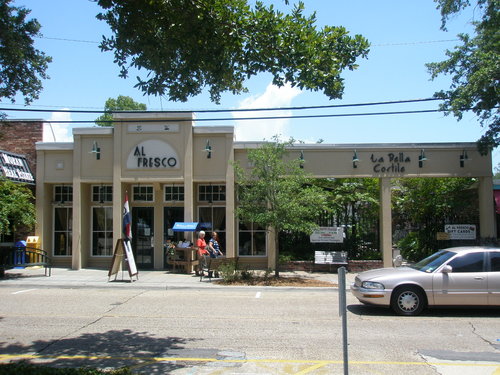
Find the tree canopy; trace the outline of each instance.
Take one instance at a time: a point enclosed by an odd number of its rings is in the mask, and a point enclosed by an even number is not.
[[[21,227],[31,228],[35,223],[35,216],[34,198],[32,192],[23,184],[15,183],[5,178],[0,177],[0,233],[5,234],[9,234],[14,230]]]
[[[448,58],[441,62],[426,64],[433,79],[442,74],[450,75],[452,79],[450,89],[438,92],[434,95],[445,100],[441,107],[447,114],[451,113],[460,120],[465,112],[471,110],[477,115],[482,125],[489,128],[479,140],[480,151],[484,153],[500,144],[500,117],[499,113],[500,103],[500,60],[499,56],[500,48],[500,0],[478,0],[474,2],[467,0],[435,0],[442,15],[442,29],[446,31],[446,24],[450,17],[470,6],[474,6],[476,14],[480,14],[481,19],[473,22],[475,35],[471,36],[465,33],[457,35],[461,42],[453,51],[448,50],[446,54]]]
[[[120,76],[127,77],[130,68],[145,69],[147,73],[146,77],[137,77],[137,87],[147,95],[166,95],[172,101],[186,101],[188,97],[200,94],[207,87],[211,100],[218,103],[223,92],[239,93],[246,92],[245,80],[264,71],[273,75],[273,85],[282,86],[287,83],[300,88],[315,91],[320,90],[331,99],[343,97],[344,83],[340,75],[343,70],[357,68],[356,59],[367,55],[369,47],[367,40],[360,35],[350,36],[346,28],[327,26],[317,30],[315,15],[305,16],[304,5],[300,2],[287,14],[278,11],[271,5],[267,6],[258,0],[252,8],[247,0],[180,0],[139,2],[132,0],[97,0],[98,4],[105,10],[96,17],[108,23],[113,34],[110,38],[104,37],[100,46],[102,51],[113,51],[115,60],[121,69]]]
[[[274,141],[264,143],[260,148],[249,150],[248,159],[252,166],[250,170],[246,171],[239,165],[235,165],[236,178],[239,189],[239,196],[237,214],[240,219],[254,223],[261,227],[274,229],[275,234],[275,274],[279,277],[279,232],[284,231],[296,231],[310,234],[318,226],[317,220],[327,207],[326,195],[322,189],[313,185],[311,179],[300,166],[300,160],[290,158],[287,148],[292,146],[293,140],[282,142],[275,136]]]
[[[136,111],[147,110],[146,104],[141,103],[134,101],[132,97],[119,95],[116,99],[110,98],[106,101],[104,110],[104,114],[98,117],[95,121],[96,124],[100,126],[112,126],[113,117],[111,112],[118,111]]]
[[[34,48],[34,43],[33,38],[38,35],[41,26],[36,19],[27,20],[30,10],[23,7],[15,7],[10,5],[11,0],[0,0],[0,99],[5,98],[15,102],[16,95],[21,94],[24,98],[25,104],[28,104],[37,99],[42,89],[42,79],[49,78],[46,72],[48,65],[53,59],[44,53]]]
[[[397,244],[401,247],[402,255],[409,260],[419,260],[435,252],[438,246],[444,247],[444,243],[437,244],[436,236],[438,232],[444,232],[444,224],[457,223],[477,224],[478,218],[478,199],[477,190],[474,186],[476,180],[471,178],[407,178],[394,180],[395,188],[392,195],[394,220],[398,229],[411,232]]]

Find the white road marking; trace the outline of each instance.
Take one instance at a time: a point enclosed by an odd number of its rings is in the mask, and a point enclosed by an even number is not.
[[[261,296],[261,292],[257,292],[255,296],[255,298],[260,298]]]
[[[18,294],[28,292],[38,290],[36,289],[26,289],[28,290],[23,290],[11,293],[14,294]]]

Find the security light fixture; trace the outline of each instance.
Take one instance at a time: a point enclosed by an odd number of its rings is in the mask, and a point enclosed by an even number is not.
[[[304,159],[304,154],[303,150],[301,150],[299,158],[299,166],[302,170],[304,168],[305,158]]]
[[[419,168],[422,168],[423,166],[423,162],[428,160],[425,155],[425,153],[423,149],[422,149],[420,154],[418,158],[418,162]]]
[[[360,161],[358,157],[357,152],[358,151],[354,150],[354,154],[352,158],[352,160],[353,168],[357,168],[359,166],[357,165]]]
[[[207,138],[206,145],[204,151],[207,152],[207,159],[210,159],[212,155],[212,148],[208,139]]]
[[[470,160],[469,158],[466,150],[463,150],[462,153],[459,158],[460,162],[460,167],[463,168],[465,164],[465,161]]]
[[[96,157],[96,160],[100,160],[100,147],[98,145],[97,141],[95,141],[93,142],[92,151],[91,149],[90,153],[94,153]]]

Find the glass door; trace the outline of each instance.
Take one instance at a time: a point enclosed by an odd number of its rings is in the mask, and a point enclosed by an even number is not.
[[[132,248],[137,266],[139,268],[146,269],[150,269],[154,267],[154,207],[132,207]]]

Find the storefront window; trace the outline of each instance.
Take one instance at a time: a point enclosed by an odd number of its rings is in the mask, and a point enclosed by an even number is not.
[[[54,256],[72,256],[72,207],[54,207]]]
[[[182,185],[166,185],[165,188],[165,202],[169,202],[173,201],[182,202],[184,201],[184,186]]]
[[[96,186],[92,186],[92,201],[94,202],[103,203],[112,202],[113,198],[113,192],[112,185],[94,185]]]
[[[226,200],[226,185],[199,185],[199,189],[198,200],[201,202],[220,202]]]
[[[133,187],[133,200],[136,201],[153,202],[154,200],[154,191],[153,186],[147,185],[136,185],[134,186]]]
[[[92,256],[111,256],[113,253],[113,216],[112,207],[93,207],[92,224]]]
[[[55,186],[54,187],[54,201],[59,203],[63,203],[72,202],[73,200],[73,187],[70,185],[57,185]]]
[[[199,214],[198,219],[200,228],[207,232],[206,238],[207,242],[210,238],[212,231],[216,231],[219,237],[221,246],[225,253],[225,244],[226,214],[226,210],[225,206],[211,206],[209,207],[199,207]]]
[[[266,232],[263,228],[259,227],[253,223],[240,222],[239,228],[238,243],[238,252],[239,256],[266,256]]]

